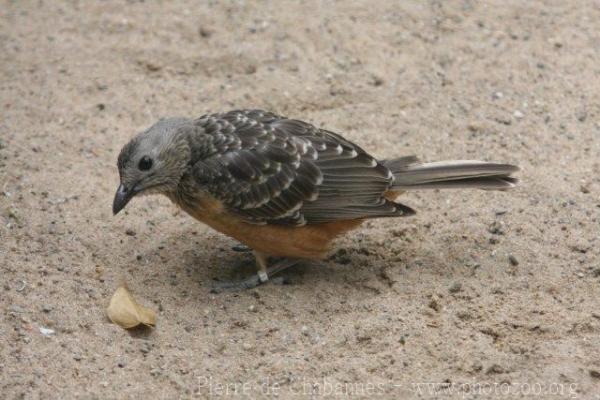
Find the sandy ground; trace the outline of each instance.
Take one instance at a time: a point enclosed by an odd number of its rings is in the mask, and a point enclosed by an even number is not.
[[[239,1],[179,2],[131,1],[117,2],[1,1],[0,10],[0,398],[261,398],[265,397],[408,398],[597,398],[600,391],[600,263],[599,259],[600,167],[600,4],[594,1],[512,1],[485,3],[472,1],[270,2]],[[122,145],[133,135],[164,116],[199,116],[207,112],[249,107],[268,109],[338,131],[381,157],[415,154],[427,160],[476,158],[517,163],[523,167],[521,188],[507,193],[473,191],[408,193],[403,202],[419,210],[411,219],[373,221],[338,242],[337,251],[324,265],[305,265],[283,274],[288,284],[274,283],[239,293],[211,293],[212,279],[242,276],[253,271],[250,255],[233,252],[234,241],[193,221],[161,197],[136,198],[122,215],[111,216],[111,201],[118,182],[116,158]],[[128,332],[109,322],[104,312],[111,294],[125,280],[138,299],[158,312],[158,326],[152,330]]]

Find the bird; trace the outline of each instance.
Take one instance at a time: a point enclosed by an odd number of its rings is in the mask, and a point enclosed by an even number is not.
[[[222,283],[224,288],[251,288],[268,281],[272,275],[304,260],[323,260],[331,250],[334,239],[359,227],[364,221],[375,218],[407,217],[416,214],[413,209],[395,200],[406,191],[428,189],[474,188],[488,190],[505,190],[515,187],[518,181],[513,175],[520,167],[510,164],[468,160],[433,162],[423,162],[413,155],[387,159],[377,159],[358,145],[338,134],[297,119],[287,118],[264,110],[236,110],[221,113],[207,114],[197,118],[164,118],[132,138],[121,150],[117,162],[120,181],[112,206],[113,215],[119,213],[134,197],[152,194],[164,195],[193,218],[242,243],[254,251],[258,273],[242,281]]]

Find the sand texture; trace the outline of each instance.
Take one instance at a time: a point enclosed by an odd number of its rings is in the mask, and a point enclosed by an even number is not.
[[[526,398],[597,398],[600,388],[600,29],[600,4],[596,1],[297,1],[2,1],[0,5],[0,394],[3,399],[272,398]],[[402,201],[418,211],[413,218],[371,221],[341,240],[327,262],[299,266],[268,285],[236,293],[211,293],[212,280],[242,277],[254,271],[252,255],[231,250],[238,243],[194,221],[162,197],[137,198],[115,218],[110,207],[118,182],[116,155],[129,138],[164,116],[195,116],[237,108],[263,108],[337,131],[381,158],[415,154],[425,160],[478,159],[516,163],[522,167],[520,187],[510,192],[428,191],[404,194]],[[113,293],[125,281],[138,302],[158,312],[156,328],[129,332],[110,322],[104,312]],[[478,393],[475,385],[497,385],[494,393]],[[446,384],[456,393],[434,393]],[[418,384],[437,383],[434,389]]]

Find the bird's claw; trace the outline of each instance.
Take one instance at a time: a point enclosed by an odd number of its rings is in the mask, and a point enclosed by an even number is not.
[[[213,282],[211,291],[214,293],[218,293],[224,291],[237,291],[254,288],[269,281],[275,274],[284,270],[300,262],[298,259],[281,259],[266,270],[259,270],[256,274],[244,279],[236,281],[217,281]]]
[[[237,291],[254,288],[266,282],[262,280],[258,273],[247,278],[241,280],[233,281],[216,281],[212,283],[211,292],[218,293],[224,291]]]

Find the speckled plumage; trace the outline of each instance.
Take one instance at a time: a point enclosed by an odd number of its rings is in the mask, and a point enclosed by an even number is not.
[[[260,223],[294,225],[314,224],[346,219],[408,215],[413,212],[408,208],[385,199],[384,193],[392,186],[394,178],[390,170],[358,146],[331,132],[317,128],[305,122],[283,118],[264,111],[233,111],[228,113],[207,115],[194,120],[187,129],[187,134],[196,152],[193,156],[191,174],[197,184],[222,201],[227,208],[251,223]]]

